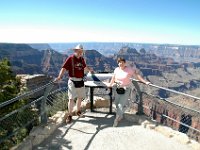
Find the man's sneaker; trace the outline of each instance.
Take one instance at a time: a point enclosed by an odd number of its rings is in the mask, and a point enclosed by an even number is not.
[[[69,124],[72,122],[72,116],[68,115],[66,119],[66,123]]]
[[[82,118],[85,117],[81,112],[82,111],[78,111],[77,110],[76,115]]]

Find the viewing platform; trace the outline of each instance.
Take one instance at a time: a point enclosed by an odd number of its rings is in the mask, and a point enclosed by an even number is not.
[[[167,128],[162,126],[157,126],[156,124],[146,120],[144,116],[139,117],[136,115],[125,114],[125,118],[121,121],[118,127],[112,127],[113,123],[115,117],[114,114],[107,114],[108,108],[104,113],[87,111],[85,114],[85,118],[81,118],[74,116],[74,120],[72,124],[66,125],[65,123],[61,123],[55,131],[41,143],[33,147],[33,150],[69,150],[67,149],[77,150],[131,150],[135,149],[140,150],[191,150],[198,149],[198,145],[195,141],[191,142],[188,137],[184,134],[177,131],[173,131],[171,128]],[[98,111],[102,111],[102,109],[98,109]],[[41,138],[38,135],[37,138]]]
[[[101,105],[102,108],[98,107],[97,99],[94,99],[93,111],[91,111],[91,92],[87,92],[90,98],[83,102],[82,108],[85,116],[84,119],[73,115],[73,122],[70,124],[66,124],[65,121],[67,113],[67,103],[68,99],[67,92],[67,88],[61,88],[55,83],[51,81],[44,85],[36,88],[5,102],[0,104],[0,108],[3,110],[11,104],[26,99],[31,99],[28,103],[13,111],[0,117],[0,129],[1,133],[0,142],[1,149],[24,150],[66,150],[64,149],[83,150],[92,149],[99,150],[103,149],[124,150],[134,149],[141,150],[181,150],[200,150],[200,145],[199,141],[200,135],[200,125],[199,127],[200,113],[199,108],[191,108],[145,92],[143,86],[146,86],[134,79],[132,79],[133,86],[135,87],[134,92],[135,97],[130,99],[123,119],[117,127],[113,127],[113,124],[115,116],[115,105],[111,102],[115,100],[109,97],[113,97],[105,87],[103,92],[99,90],[95,91],[95,88],[92,94],[99,96],[103,94],[108,95],[107,99],[104,100],[105,104]],[[200,98],[184,93],[152,84],[151,84],[146,88],[157,88],[189,98],[184,100],[194,99],[196,103]],[[43,95],[40,97],[34,97],[35,93],[43,91]],[[100,84],[95,81],[93,86],[102,85],[101,80],[99,80]],[[15,141],[20,138],[22,138],[20,142]]]

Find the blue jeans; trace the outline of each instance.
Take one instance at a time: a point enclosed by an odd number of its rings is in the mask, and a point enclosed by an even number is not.
[[[128,88],[126,89],[124,94],[118,94],[115,89],[115,99],[116,111],[116,115],[117,115],[121,118],[122,118],[125,110],[125,106],[128,102],[128,99],[130,95],[131,90],[132,89]]]

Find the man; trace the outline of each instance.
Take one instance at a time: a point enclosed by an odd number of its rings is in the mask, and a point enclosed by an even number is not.
[[[59,75],[55,80],[55,81],[59,81],[67,70],[68,72],[69,77],[68,84],[68,95],[69,99],[68,104],[68,109],[69,113],[66,120],[66,123],[71,123],[72,121],[72,113],[74,105],[74,99],[77,98],[76,105],[76,115],[81,116],[82,116],[81,111],[81,104],[83,97],[84,99],[86,94],[85,91],[84,83],[83,79],[84,75],[84,70],[92,72],[92,70],[88,67],[87,66],[85,61],[83,57],[83,46],[79,44],[72,50],[74,50],[74,54],[73,54],[67,58],[65,62],[60,71]]]

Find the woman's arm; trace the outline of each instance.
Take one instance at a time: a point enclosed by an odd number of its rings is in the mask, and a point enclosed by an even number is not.
[[[108,87],[112,87],[114,83],[115,79],[115,74],[114,74],[111,79],[110,84],[109,82]]]
[[[144,83],[148,85],[150,84],[150,82],[145,80],[145,79],[141,77],[143,76],[140,76],[137,72],[136,75],[137,79]]]

